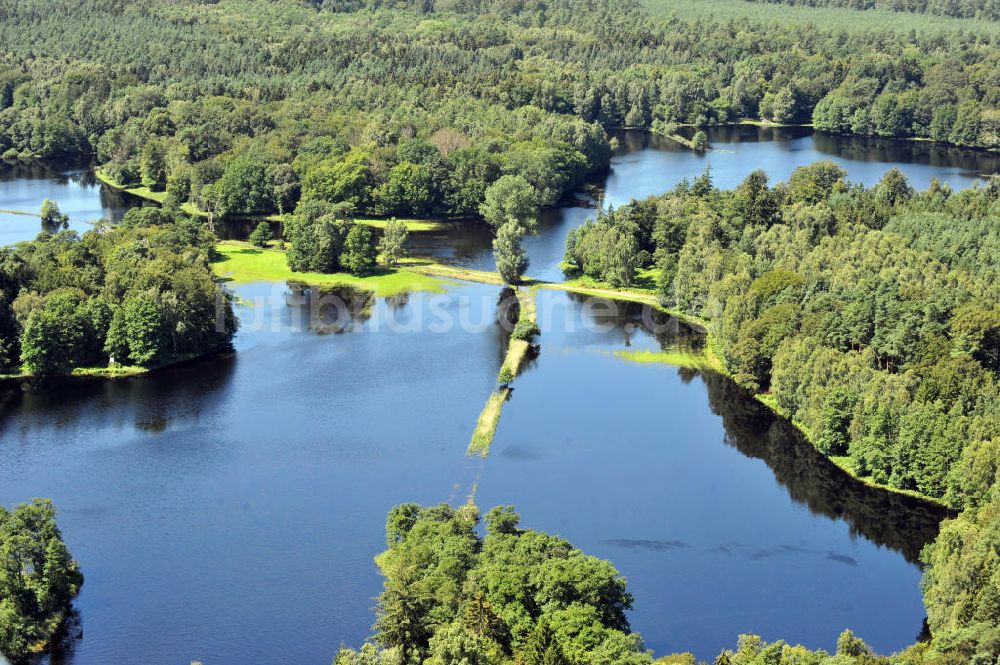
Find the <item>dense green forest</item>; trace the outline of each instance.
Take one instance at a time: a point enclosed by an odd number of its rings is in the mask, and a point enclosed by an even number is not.
[[[1000,147],[1000,54],[991,35],[957,31],[899,33],[757,23],[752,16],[722,20],[655,17],[632,1],[556,0],[547,3],[498,0],[429,0],[386,3],[372,0],[171,2],[151,5],[129,0],[1,0],[0,9],[0,152],[6,160],[79,157],[96,159],[112,182],[164,192],[176,203],[191,201],[210,214],[241,215],[292,211],[301,200],[351,207],[355,212],[384,215],[477,215],[487,187],[504,175],[522,176],[535,188],[538,205],[550,205],[608,164],[610,145],[604,127],[651,127],[671,134],[677,124],[708,125],[747,118],[786,122],[810,122],[823,131],[895,137],[925,137],[967,146]]]
[[[475,505],[422,507],[406,503],[391,510],[385,527],[389,549],[375,559],[386,581],[378,602],[374,638],[358,650],[344,648],[335,656],[334,665],[649,665],[696,665],[691,653],[657,657],[644,648],[641,637],[630,630],[626,614],[633,604],[624,579],[611,563],[588,556],[561,538],[520,527],[520,519],[511,506],[494,508],[485,515],[485,537],[476,531],[481,517]],[[997,583],[996,548],[1000,546],[999,495],[973,516],[946,522],[939,541],[926,551],[925,597],[934,638],[917,644],[894,656],[879,656],[849,629],[839,637],[835,655],[777,641],[769,645],[755,635],[740,635],[736,650],[725,650],[714,660],[717,665],[989,665],[1000,655],[1000,587]]]
[[[10,511],[0,506],[0,654],[20,663],[40,646],[44,646],[65,616],[83,581],[77,562],[72,559],[57,526],[55,509],[49,500],[36,499],[31,503],[18,506]]]
[[[957,508],[978,504],[996,480],[1000,435],[1000,293],[996,277],[1000,262],[1000,182],[955,193],[935,184],[926,192],[914,192],[900,172],[891,169],[876,186],[868,189],[848,183],[842,170],[830,161],[796,169],[788,181],[771,188],[763,171],[750,174],[734,191],[716,190],[708,173],[665,194],[600,214],[567,237],[567,259],[572,269],[620,287],[634,283],[639,267],[660,268],[660,296],[666,304],[709,320],[716,351],[739,384],[766,394],[768,400],[805,430],[823,453],[839,458],[859,476],[940,499]]]
[[[0,371],[8,373],[55,374],[86,367],[105,366],[111,359],[118,365],[150,366],[199,355],[228,343],[237,328],[230,296],[214,279],[209,264],[217,240],[204,223],[169,209],[141,208],[129,210],[121,224],[112,227],[103,222],[81,235],[58,226],[42,232],[36,240],[0,249]],[[49,204],[49,213],[61,217],[54,206]]]
[[[714,349],[734,379],[800,425],[819,450],[865,479],[939,499],[962,513],[944,524],[936,541],[923,552],[925,599],[933,641],[910,649],[905,659],[872,662],[994,663],[1000,651],[1000,519],[1000,294],[996,277],[1000,266],[1000,180],[958,192],[934,182],[927,191],[915,192],[900,172],[891,169],[872,189],[852,184],[832,161],[798,168],[787,181],[770,187],[766,173],[753,172],[733,191],[714,188],[709,171],[665,194],[600,213],[567,237],[567,269],[618,286],[634,285],[642,268],[658,268],[660,298],[667,306],[708,319]],[[724,663],[823,662],[774,656],[787,647],[746,643]],[[773,655],[740,656],[748,648]]]
[[[881,9],[895,12],[924,13],[939,16],[945,16],[992,21],[1000,20],[1000,4],[994,0],[751,0],[753,1],[813,7],[838,7],[861,10]]]

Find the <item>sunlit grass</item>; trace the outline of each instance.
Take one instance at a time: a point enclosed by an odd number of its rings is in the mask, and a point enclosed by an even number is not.
[[[491,393],[482,412],[479,417],[467,451],[467,455],[479,455],[484,457],[488,455],[504,405],[510,393],[510,388],[501,388]]]
[[[332,273],[293,272],[288,266],[284,251],[276,249],[261,249],[239,241],[221,241],[216,248],[222,258],[212,264],[215,275],[236,283],[296,281],[317,286],[331,285],[346,286],[369,291],[380,297],[390,296],[412,291],[423,291],[442,292],[446,290],[446,283],[440,279],[408,270],[377,267],[371,275],[360,277],[345,273]]]
[[[696,2],[681,0],[640,0],[652,14],[664,17],[676,16],[682,19],[708,19],[724,20],[743,18],[762,24],[813,24],[826,30],[842,30],[855,33],[877,31],[935,33],[961,30],[965,32],[993,35],[1000,35],[1000,22],[985,21],[875,9],[859,10],[844,8],[796,6],[764,2],[751,2],[744,0],[700,0]]]
[[[664,364],[694,369],[705,369],[716,370],[717,366],[713,361],[712,357],[704,353],[697,353],[681,351],[644,351],[617,351],[614,355],[630,362]]]

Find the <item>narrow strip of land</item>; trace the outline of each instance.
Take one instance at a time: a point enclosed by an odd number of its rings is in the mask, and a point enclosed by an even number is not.
[[[488,455],[504,405],[511,395],[510,385],[516,378],[522,369],[532,343],[524,339],[517,339],[512,336],[509,341],[507,352],[498,377],[499,388],[492,391],[478,420],[467,450],[468,455],[479,455],[484,457]],[[516,291],[519,304],[519,323],[524,320],[536,325],[536,291],[534,287],[521,287]]]
[[[4,214],[8,214],[24,216],[37,217],[42,217],[39,213],[9,209],[4,209],[0,208],[0,213]]]

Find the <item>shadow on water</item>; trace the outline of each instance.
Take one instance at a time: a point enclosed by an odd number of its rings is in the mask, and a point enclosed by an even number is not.
[[[699,375],[707,386],[710,408],[721,417],[726,431],[725,441],[746,456],[764,461],[794,501],[806,505],[813,514],[844,520],[849,525],[852,535],[861,536],[879,545],[898,551],[911,563],[918,563],[921,549],[936,537],[940,521],[950,515],[947,509],[912,497],[871,487],[851,477],[816,450],[797,428],[786,419],[778,416],[727,377],[711,372],[694,372],[681,369],[680,374],[690,380]]]
[[[165,432],[176,420],[197,420],[201,414],[210,413],[221,402],[234,374],[238,360],[234,353],[223,353],[174,367],[160,369],[145,375],[110,380],[94,377],[44,377],[0,382],[0,434],[4,431],[12,419],[16,421],[17,434],[23,437],[34,429],[41,428],[77,432],[83,423],[122,428],[131,427],[136,431],[154,434]]]
[[[286,323],[292,330],[306,330],[320,334],[338,334],[360,330],[371,317],[376,301],[374,294],[368,291],[341,286],[317,288],[299,282],[289,281],[288,286],[290,291],[286,298]],[[407,300],[405,296],[398,296],[387,304],[394,309],[399,310],[405,307]]]
[[[849,525],[852,535],[859,535],[879,545],[898,551],[911,563],[918,563],[921,549],[936,537],[940,521],[952,514],[945,508],[914,497],[872,487],[852,477],[819,452],[798,428],[760,402],[751,394],[723,374],[678,367],[678,374],[686,384],[699,376],[706,385],[710,410],[721,418],[725,431],[724,441],[745,456],[764,461],[794,501],[806,505],[813,514],[843,520]],[[625,348],[648,346],[652,340],[661,352],[698,353],[704,349],[707,334],[699,327],[650,307],[632,302],[609,301],[567,292],[568,301],[584,309],[592,328],[601,330],[598,335],[620,335],[620,343]]]

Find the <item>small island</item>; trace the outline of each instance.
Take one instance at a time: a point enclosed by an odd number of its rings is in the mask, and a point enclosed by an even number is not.
[[[56,523],[56,511],[51,501],[46,499],[36,499],[10,510],[0,507],[0,604],[0,654],[17,663],[26,661],[31,655],[43,652],[69,612],[72,602],[84,581],[78,563],[71,557]]]

